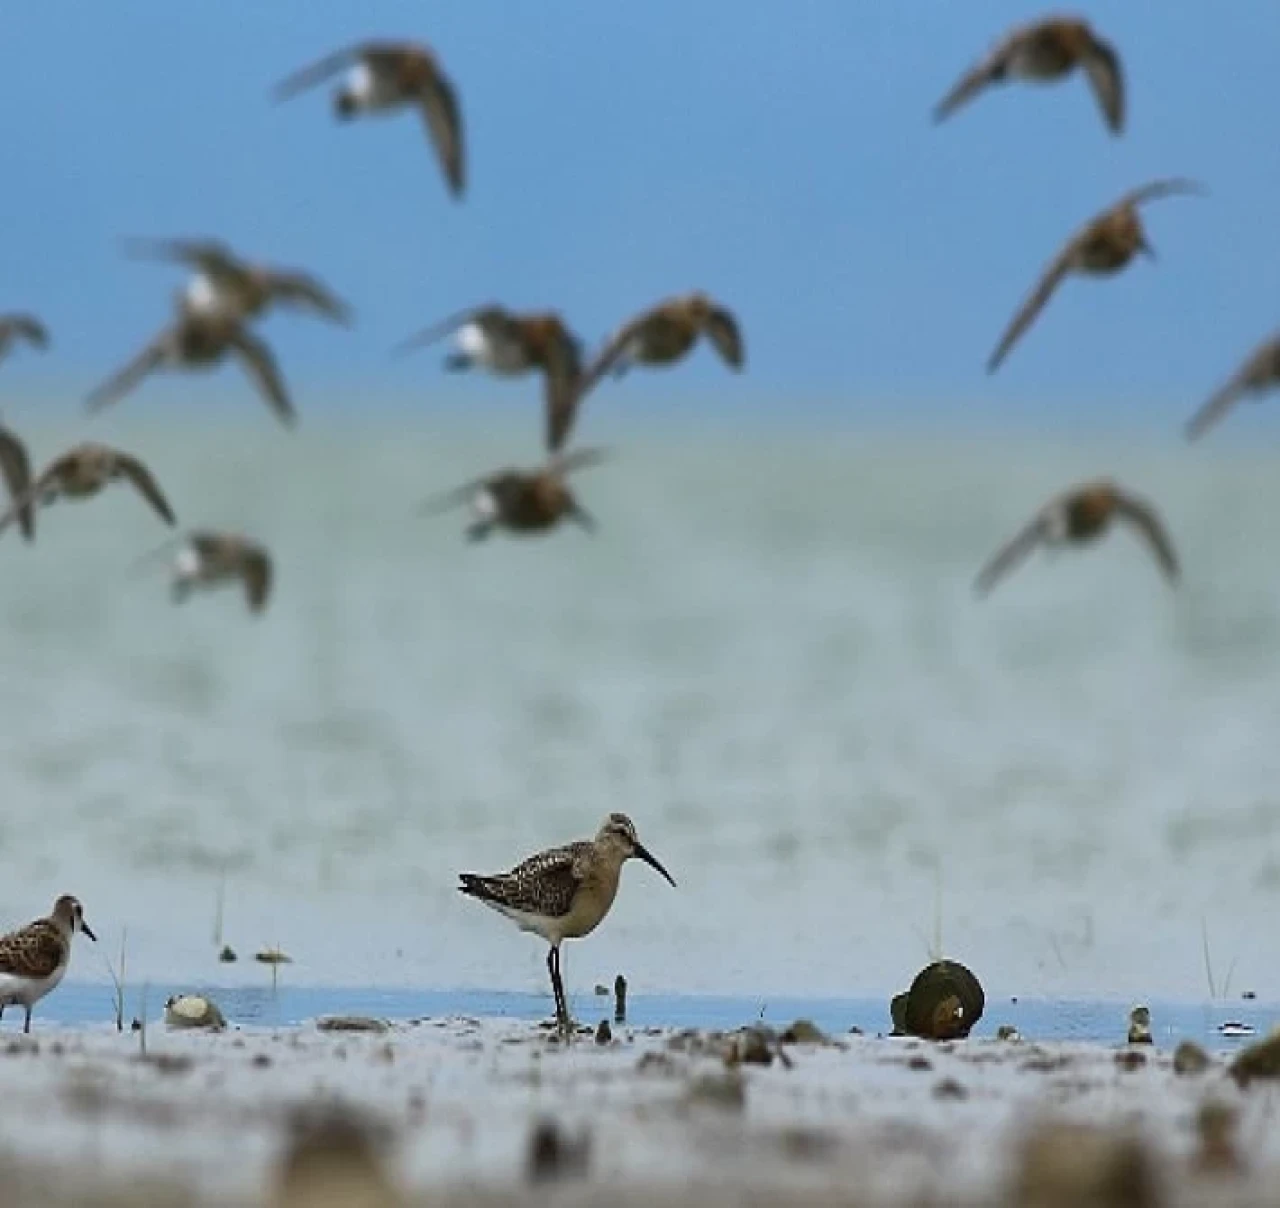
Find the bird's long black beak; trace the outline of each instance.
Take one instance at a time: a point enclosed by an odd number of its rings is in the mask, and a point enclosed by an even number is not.
[[[668,881],[671,886],[675,887],[676,883],[660,861],[640,843],[636,842],[633,854],[648,864],[656,870]]]
[[[97,942],[97,938],[95,934],[86,922],[82,918],[80,926],[80,930],[92,941]]]
[[[598,527],[597,523],[593,516],[584,508],[580,504],[574,503],[570,510],[570,516],[576,523],[588,533],[594,535]]]

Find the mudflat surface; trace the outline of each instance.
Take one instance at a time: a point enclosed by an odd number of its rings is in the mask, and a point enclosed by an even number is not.
[[[282,1029],[235,1027],[216,1033],[149,1025],[145,1037],[109,1030],[51,1027],[0,1046],[6,1109],[0,1116],[0,1144],[13,1203],[333,1204],[587,1202],[650,1203],[1237,1203],[1272,1203],[1280,1149],[1274,1085],[1262,1079],[1241,1087],[1228,1071],[1231,1054],[1210,1052],[1200,1073],[1177,1073],[1171,1052],[1158,1046],[982,1039],[942,1044],[847,1034],[788,1044],[776,1035],[616,1026],[604,1045],[587,1029],[567,1046],[536,1022],[450,1018],[398,1023],[356,1021],[371,1031],[328,1030],[323,1021]]]

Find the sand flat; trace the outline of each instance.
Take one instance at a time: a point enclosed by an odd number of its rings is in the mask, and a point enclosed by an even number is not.
[[[164,1182],[181,1203],[270,1204],[299,1107],[348,1112],[382,1138],[376,1164],[410,1202],[516,1203],[535,1193],[527,1178],[531,1130],[539,1120],[553,1120],[564,1138],[588,1137],[584,1169],[570,1169],[552,1186],[568,1202],[588,1202],[607,1188],[612,1202],[685,1202],[695,1188],[716,1188],[715,1202],[825,1203],[857,1191],[852,1203],[913,1204],[922,1196],[960,1203],[1000,1202],[1020,1169],[1020,1144],[1039,1120],[1071,1120],[1102,1127],[1104,1136],[1125,1137],[1131,1128],[1149,1147],[1167,1202],[1261,1202],[1280,1155],[1280,1141],[1270,1124],[1275,1094],[1264,1082],[1238,1089],[1220,1055],[1199,1075],[1175,1075],[1171,1053],[1153,1048],[980,1040],[934,1045],[912,1040],[839,1035],[830,1045],[787,1045],[789,1064],[725,1066],[723,1033],[618,1027],[608,1046],[585,1034],[567,1048],[531,1022],[454,1018],[390,1024],[384,1032],[323,1032],[313,1025],[277,1030],[234,1028],[215,1034],[148,1027],[146,1059],[137,1034],[52,1027],[0,1046],[7,1109],[0,1117],[0,1148],[13,1164],[12,1189],[37,1188],[23,1203],[54,1202],[43,1178],[65,1185],[73,1203],[109,1203],[113,1188]],[[1247,1174],[1191,1177],[1203,1148],[1196,1116],[1207,1099],[1239,1113],[1229,1143],[1247,1162]]]

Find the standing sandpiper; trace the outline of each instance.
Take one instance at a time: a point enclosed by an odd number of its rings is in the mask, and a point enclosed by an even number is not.
[[[63,978],[69,963],[72,941],[78,930],[96,942],[96,936],[84,920],[82,906],[75,896],[63,895],[57,899],[50,915],[0,937],[0,1017],[7,1005],[22,1005],[25,1009],[24,1033],[30,1033],[33,1005],[56,988]]]
[[[559,1028],[566,1036],[571,1030],[571,1022],[560,972],[559,949],[564,939],[584,937],[592,932],[607,914],[616,896],[622,863],[635,856],[654,867],[674,888],[675,882],[660,862],[638,840],[633,822],[623,813],[610,813],[592,841],[578,841],[533,855],[506,873],[487,876],[461,873],[459,891],[484,903],[515,922],[520,929],[539,935],[551,944],[547,960],[553,991]]]

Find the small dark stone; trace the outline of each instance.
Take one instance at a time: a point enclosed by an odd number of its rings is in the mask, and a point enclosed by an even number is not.
[[[272,1065],[272,1059],[268,1054],[262,1053],[257,1053],[251,1060],[251,1065],[255,1068],[263,1069],[268,1068]]]
[[[1246,1086],[1255,1079],[1272,1079],[1280,1077],[1280,1030],[1265,1039],[1255,1043],[1242,1050],[1231,1063],[1230,1073],[1239,1085]]]
[[[933,1069],[932,1062],[926,1057],[917,1053],[911,1057],[907,1063],[907,1068],[918,1071],[925,1071]]]
[[[783,1043],[807,1045],[807,1044],[822,1045],[829,1043],[827,1035],[811,1021],[806,1019],[799,1019],[782,1032],[780,1039]]]
[[[1242,998],[1247,1001],[1254,1001],[1257,997],[1256,992],[1252,990],[1246,990],[1242,992]]]
[[[236,952],[232,949],[230,945],[224,945],[219,953],[218,960],[222,963],[235,963],[238,958]]]
[[[1194,1075],[1202,1072],[1210,1066],[1211,1060],[1203,1048],[1192,1040],[1183,1040],[1176,1047],[1173,1058],[1173,1067],[1176,1074],[1183,1075]]]
[[[531,1182],[542,1183],[584,1176],[587,1170],[590,1147],[590,1134],[584,1131],[574,1138],[568,1138],[554,1121],[542,1120],[535,1125],[530,1138],[526,1167],[527,1176]]]
[[[969,1097],[969,1091],[954,1078],[945,1078],[934,1087],[933,1094],[934,1098],[946,1100],[963,1100]]]
[[[601,1019],[595,1033],[595,1042],[599,1045],[609,1045],[612,1041],[612,1031],[607,1020]]]
[[[1122,1070],[1132,1071],[1142,1067],[1146,1064],[1146,1054],[1139,1049],[1125,1049],[1115,1053],[1115,1062]]]

